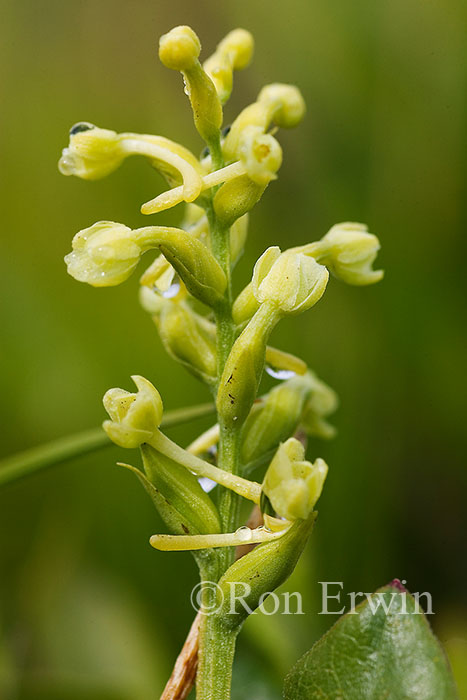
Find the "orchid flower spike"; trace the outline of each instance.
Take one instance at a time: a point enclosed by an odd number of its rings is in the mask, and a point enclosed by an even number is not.
[[[232,91],[233,77],[234,70],[242,70],[248,66],[253,55],[254,43],[253,37],[250,32],[243,29],[235,29],[227,34],[227,35],[218,45],[214,54],[204,62],[203,68],[212,80],[215,86],[222,104],[228,100]]]

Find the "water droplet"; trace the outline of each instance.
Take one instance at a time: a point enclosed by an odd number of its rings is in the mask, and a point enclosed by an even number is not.
[[[64,148],[58,166],[59,170],[62,174],[66,176],[73,175],[76,171],[76,162],[74,157],[70,152],[68,148]]]
[[[266,365],[266,373],[272,377],[276,379],[283,380],[287,380],[292,378],[297,374],[291,370],[282,369],[278,369],[268,365]]]
[[[207,493],[211,491],[216,487],[217,483],[214,481],[206,477],[200,477],[198,480],[203,490]]]
[[[172,282],[172,283],[166,290],[162,292],[162,296],[165,298],[170,299],[176,297],[180,290],[180,283],[178,279],[177,279]]]
[[[239,528],[238,528],[235,533],[236,537],[242,542],[248,542],[252,540],[253,534],[252,530],[248,527],[247,526],[243,526]]]
[[[97,128],[94,125],[88,122],[79,122],[72,126],[70,130],[70,135],[74,135],[74,134]]]

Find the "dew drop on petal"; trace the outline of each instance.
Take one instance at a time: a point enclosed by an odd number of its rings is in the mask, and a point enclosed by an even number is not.
[[[297,374],[291,370],[282,369],[278,369],[268,365],[266,365],[265,369],[267,374],[276,379],[281,380],[287,380],[292,378]]]
[[[59,161],[58,166],[59,170],[63,175],[68,176],[75,174],[76,170],[76,164],[75,160],[73,156],[70,152],[68,148],[65,148]]]
[[[238,540],[242,542],[248,542],[252,540],[253,534],[252,530],[248,527],[246,526],[242,526],[236,530],[235,534]]]

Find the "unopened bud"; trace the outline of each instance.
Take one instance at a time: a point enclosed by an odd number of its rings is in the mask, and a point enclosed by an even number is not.
[[[326,268],[318,263],[313,258],[291,250],[281,253],[279,247],[275,246],[267,249],[255,265],[252,282],[252,290],[257,302],[261,304],[267,301],[275,306],[282,314],[297,314],[310,308],[320,299],[324,292],[328,281],[329,274]]]
[[[166,349],[174,358],[180,362],[192,373],[208,382],[212,382],[216,376],[217,361],[215,336],[209,333],[197,320],[196,314],[190,310],[187,306],[166,300],[157,321],[160,337]]]
[[[208,143],[214,140],[218,143],[219,137],[219,131],[222,124],[222,107],[215,87],[211,79],[203,69],[198,59],[201,47],[198,37],[190,27],[180,26],[173,29],[168,33],[161,37],[159,47],[159,56],[163,64],[170,69],[181,71],[185,80],[187,93],[192,106],[195,125],[199,133]]]
[[[216,215],[221,225],[226,228],[231,227],[235,221],[250,211],[260,199],[266,187],[255,182],[247,175],[241,175],[222,185],[215,195],[213,202]]]
[[[297,376],[281,383],[271,390],[257,410],[251,412],[246,421],[242,433],[242,445],[241,449],[242,461],[245,465],[260,457],[291,436],[295,431],[301,420],[303,410],[311,391],[311,384],[307,374],[303,376]]]
[[[272,120],[279,128],[292,128],[296,126],[303,120],[306,110],[306,106],[302,95],[297,86],[278,83],[274,83],[266,86],[261,90],[258,96],[258,102],[268,107],[273,113]]]
[[[278,319],[277,313],[270,305],[265,304],[258,311],[234,343],[225,365],[219,384],[216,404],[219,417],[228,425],[235,425],[240,426],[245,420],[256,397],[264,366],[267,340]]]
[[[232,90],[233,76],[233,70],[241,70],[247,67],[251,60],[253,52],[254,43],[252,35],[247,31],[243,29],[237,29],[232,31],[219,43],[214,54],[206,60],[203,67],[212,80],[218,92],[221,103],[224,104],[230,96]]]
[[[282,127],[288,128],[296,126],[301,120],[305,113],[305,104],[300,92],[294,85],[273,84],[264,87],[258,96],[257,101],[244,109],[234,121],[230,130],[223,143],[223,150],[226,161],[233,161],[239,157],[245,132],[248,127],[254,127],[265,134],[272,124]]]

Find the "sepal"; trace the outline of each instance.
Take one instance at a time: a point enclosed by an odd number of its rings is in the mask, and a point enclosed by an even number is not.
[[[183,466],[158,452],[151,445],[144,444],[141,448],[142,457],[147,478],[156,491],[158,496],[151,495],[163,519],[174,534],[200,534],[217,533],[221,531],[220,519],[217,509],[208,494],[204,492],[195,476]]]

